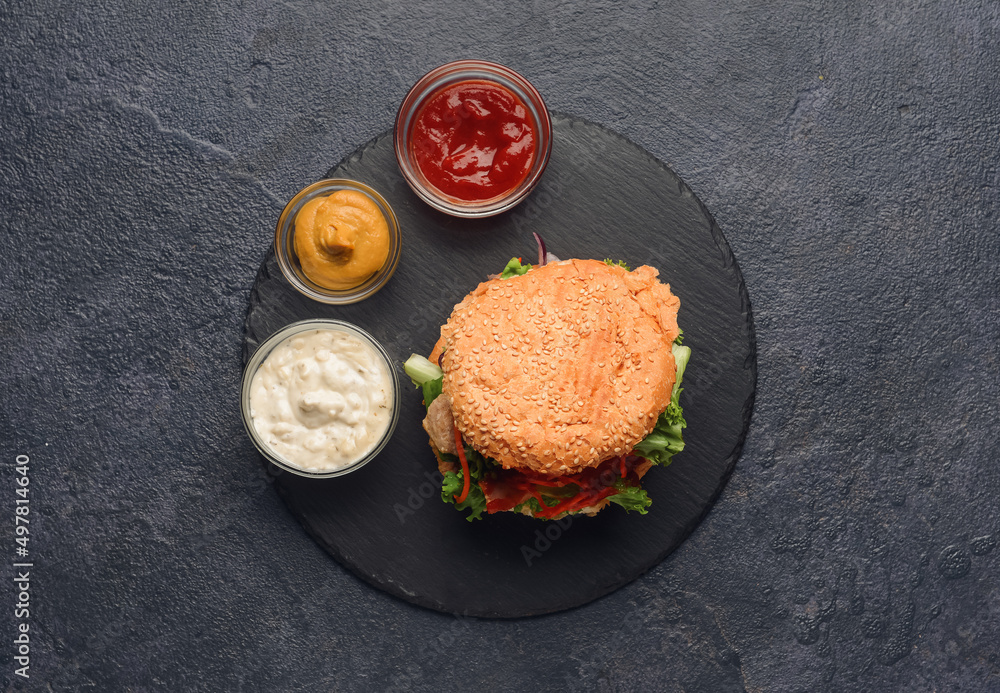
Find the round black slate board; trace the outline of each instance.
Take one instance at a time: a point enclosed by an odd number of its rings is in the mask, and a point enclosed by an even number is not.
[[[284,325],[309,317],[334,317],[358,324],[380,341],[397,362],[404,385],[399,423],[393,438],[378,458],[357,472],[330,480],[306,479],[271,468],[278,492],[312,537],[337,560],[372,585],[411,602],[444,612],[485,617],[518,617],[562,610],[586,603],[628,583],[662,560],[690,534],[720,493],[741,450],[751,414],[756,376],[756,353],[750,305],[740,271],[726,241],[705,207],[673,172],[639,147],[598,125],[563,115],[555,115],[553,156],[541,184],[524,203],[507,214],[484,220],[455,219],[430,209],[408,189],[396,166],[390,132],[368,143],[329,172],[329,176],[357,179],[380,191],[397,213],[403,236],[402,258],[395,276],[379,294],[359,304],[332,308],[301,297],[282,277],[271,251],[256,277],[245,325],[244,362],[260,342]],[[679,322],[694,353],[684,379],[685,449],[668,468],[654,468],[643,481],[653,503],[645,517],[613,506],[593,518],[585,517],[553,523],[503,513],[471,523],[439,498],[435,462],[420,424],[423,414],[421,398],[400,367],[411,352],[428,353],[454,304],[491,273],[500,271],[512,255],[533,263],[537,256],[532,230],[542,234],[549,251],[562,258],[612,258],[656,267],[682,301]]]

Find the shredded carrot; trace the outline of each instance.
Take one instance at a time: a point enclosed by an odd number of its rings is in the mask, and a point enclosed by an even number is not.
[[[573,482],[569,480],[563,481],[550,481],[535,477],[526,477],[524,483],[535,485],[559,488],[563,487]]]
[[[579,499],[579,496],[574,496],[550,508],[543,506],[542,513],[538,516],[549,518],[554,518],[564,511],[569,510],[572,505]]]
[[[534,489],[530,487],[523,490],[528,495],[535,498],[543,508],[547,507],[540,494]]]
[[[550,508],[545,508],[540,517],[554,518],[564,512],[571,512],[595,505],[608,496],[618,492],[612,486],[599,491],[593,492],[582,492]]]
[[[461,464],[463,475],[463,488],[460,496],[454,496],[456,503],[462,503],[466,498],[470,489],[470,471],[468,462],[464,450],[464,445],[459,430],[454,426],[454,435],[458,456]]]

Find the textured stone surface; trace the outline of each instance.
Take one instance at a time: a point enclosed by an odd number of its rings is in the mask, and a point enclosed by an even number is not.
[[[0,445],[4,515],[11,517],[14,455],[31,456],[33,582],[31,680],[15,679],[9,653],[0,666],[0,683],[9,690],[371,690],[508,689],[749,691],[996,690],[1000,687],[999,428],[1000,377],[997,207],[1000,202],[1000,10],[989,2],[727,2],[343,3],[17,3],[0,7],[0,204],[3,232],[0,260]],[[460,620],[411,606],[367,587],[330,560],[300,529],[265,480],[238,416],[239,340],[247,294],[283,201],[363,142],[389,127],[403,93],[425,70],[450,58],[494,58],[528,75],[554,109],[583,116],[621,132],[672,166],[714,213],[740,260],[755,311],[759,353],[757,408],[744,455],[715,509],[680,550],[644,578],[580,610],[520,621]],[[4,587],[4,635],[13,638],[13,589]],[[13,520],[1,534],[11,555]]]

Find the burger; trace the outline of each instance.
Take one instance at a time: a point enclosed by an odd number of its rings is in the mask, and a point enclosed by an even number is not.
[[[592,515],[613,503],[644,515],[651,502],[640,481],[656,465],[666,466],[683,447],[682,430],[686,425],[679,400],[681,379],[690,354],[676,320],[680,302],[651,266],[630,269],[619,262],[574,259],[531,266],[515,257],[501,273],[480,284],[455,307],[429,357],[412,355],[404,368],[422,392],[427,411],[424,424],[442,476],[442,500],[468,512],[469,521],[506,510],[548,520],[579,514]]]

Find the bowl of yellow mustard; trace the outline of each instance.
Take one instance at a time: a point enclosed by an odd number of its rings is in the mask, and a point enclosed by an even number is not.
[[[394,273],[400,257],[400,233],[397,220],[390,206],[378,192],[363,183],[345,179],[327,179],[315,183],[303,189],[290,200],[279,217],[275,238],[275,255],[281,271],[294,288],[310,298],[327,304],[349,304],[365,299],[379,290]]]

